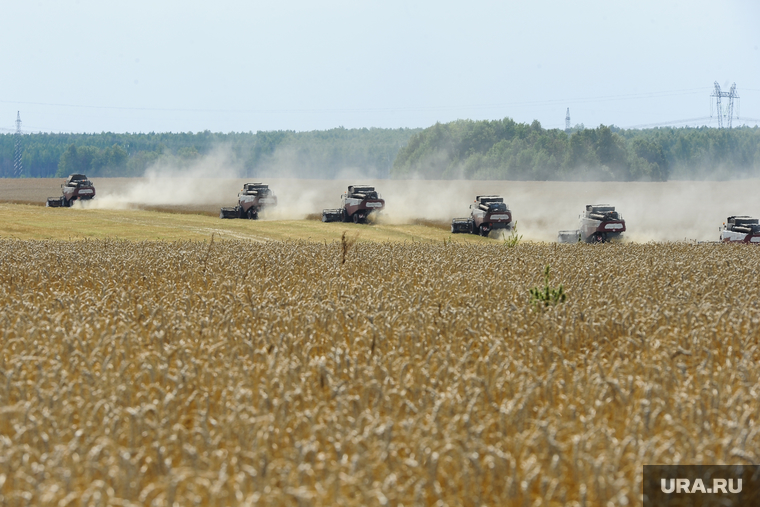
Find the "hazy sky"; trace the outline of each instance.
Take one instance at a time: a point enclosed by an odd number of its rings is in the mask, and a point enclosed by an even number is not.
[[[629,127],[692,119],[691,124],[710,124],[710,94],[716,80],[726,92],[735,81],[740,98],[740,118],[760,119],[760,2],[756,0],[712,2],[698,0],[574,1],[309,1],[42,0],[9,2],[3,4],[0,97],[0,133],[12,131],[19,110],[24,130],[52,132],[249,131],[287,129],[300,131],[338,127],[424,127],[461,118],[496,119],[508,116],[525,123],[537,118],[546,128],[563,127],[567,106],[573,122],[592,127],[601,123]]]

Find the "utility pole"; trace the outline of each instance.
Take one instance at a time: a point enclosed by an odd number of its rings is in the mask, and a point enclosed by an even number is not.
[[[728,121],[728,128],[732,128],[732,122],[734,106],[734,98],[738,99],[738,95],[736,92],[736,84],[734,83],[730,89],[729,94],[729,98]],[[738,113],[737,118],[738,120]]]
[[[711,96],[715,98],[716,104],[716,111],[719,129],[724,127],[724,115],[722,107],[721,98],[728,98],[728,110],[726,116],[726,124],[728,128],[732,128],[732,122],[734,106],[734,99],[739,99],[738,93],[736,91],[736,82],[732,85],[729,92],[725,92],[721,91],[720,86],[717,81],[714,84],[714,90]]]
[[[565,130],[568,131],[570,130],[570,117],[569,108],[567,108],[567,110],[565,120]]]
[[[21,125],[20,112],[17,111],[16,129],[15,136],[14,166],[14,176],[18,178],[21,176],[23,168],[22,169],[21,136]]]

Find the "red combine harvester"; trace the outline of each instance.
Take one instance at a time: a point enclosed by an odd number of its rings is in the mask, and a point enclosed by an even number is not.
[[[589,243],[602,243],[619,238],[622,233],[626,231],[626,225],[621,214],[616,211],[614,206],[606,204],[600,204],[596,205],[587,205],[584,212],[580,217],[580,230],[562,231],[559,232],[558,241],[561,243],[575,243],[582,241]]]
[[[353,185],[348,187],[348,191],[341,195],[341,199],[342,207],[337,209],[323,209],[322,222],[334,222],[338,221],[347,222],[352,221],[355,223],[367,223],[369,217],[371,213],[376,213],[384,209],[385,203],[374,187],[365,185]]]
[[[504,202],[503,198],[498,196],[477,196],[475,202],[470,205],[470,217],[464,218],[453,218],[451,225],[451,233],[462,233],[479,234],[482,236],[488,236],[493,230],[510,230],[512,227],[512,216],[508,206]]]
[[[267,185],[260,183],[246,183],[238,194],[238,205],[234,207],[229,207],[221,208],[220,213],[220,218],[239,218],[258,219],[260,212],[267,207],[272,207],[277,205],[277,198],[272,191]]]
[[[746,216],[729,216],[721,231],[720,240],[724,242],[749,243],[760,243],[760,220]]]
[[[95,195],[95,189],[91,181],[87,179],[86,175],[80,174],[71,174],[61,186],[62,192],[62,196],[53,198],[54,197],[47,198],[46,207],[70,207],[75,200],[87,200],[92,199]]]

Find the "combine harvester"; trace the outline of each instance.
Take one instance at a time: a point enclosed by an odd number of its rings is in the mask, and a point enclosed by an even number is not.
[[[558,237],[558,243],[576,243],[582,241],[588,243],[603,243],[620,238],[621,234],[626,231],[625,222],[622,217],[615,209],[615,207],[607,204],[601,204],[597,205],[587,205],[584,212],[580,217],[580,230],[560,231]]]
[[[87,179],[86,175],[80,174],[71,174],[61,186],[62,192],[62,196],[58,197],[48,197],[46,204],[47,207],[71,207],[75,200],[91,200],[95,195],[95,189],[91,181]]]
[[[271,189],[267,185],[260,183],[246,183],[238,194],[238,205],[234,207],[223,207],[220,211],[220,218],[246,218],[255,220],[259,218],[259,214],[265,207],[272,207],[277,205],[277,199]]]
[[[504,202],[503,197],[483,195],[485,196],[477,196],[474,203],[470,205],[470,217],[464,218],[453,218],[451,225],[451,233],[462,233],[479,234],[482,236],[488,236],[493,230],[502,230],[506,231],[512,229],[512,216],[508,206]]]
[[[721,231],[720,241],[730,243],[760,243],[760,220],[746,216],[729,216]]]
[[[385,202],[380,196],[374,187],[365,185],[353,185],[348,187],[348,191],[341,195],[341,199],[342,207],[337,209],[324,209],[322,215],[322,222],[334,222],[338,221],[342,222],[367,223],[370,214],[379,212],[384,208]]]

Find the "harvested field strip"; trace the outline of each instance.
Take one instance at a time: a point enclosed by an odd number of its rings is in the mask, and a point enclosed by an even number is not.
[[[524,244],[510,249],[500,245],[356,243],[341,264],[341,245],[312,242],[223,242],[31,241],[0,240],[0,503],[4,505],[120,504],[185,505],[436,505],[532,505],[540,498],[543,505],[639,505],[643,463],[753,463],[759,461],[760,380],[757,367],[760,312],[757,248],[725,245],[566,245]],[[551,264],[552,284],[563,284],[569,301],[541,310],[529,304],[528,289],[541,284],[546,264]]]
[[[496,241],[469,235],[451,235],[447,230],[423,225],[391,225],[387,224],[361,225],[337,223],[325,223],[313,220],[250,220],[232,219],[222,220],[215,216],[197,214],[135,210],[121,210],[56,208],[0,203],[0,237],[20,239],[90,239],[167,240],[208,240],[212,233],[217,233],[219,239],[249,239],[255,241],[282,240],[339,241],[343,232],[358,236],[359,241],[442,241],[471,242],[485,244]]]

